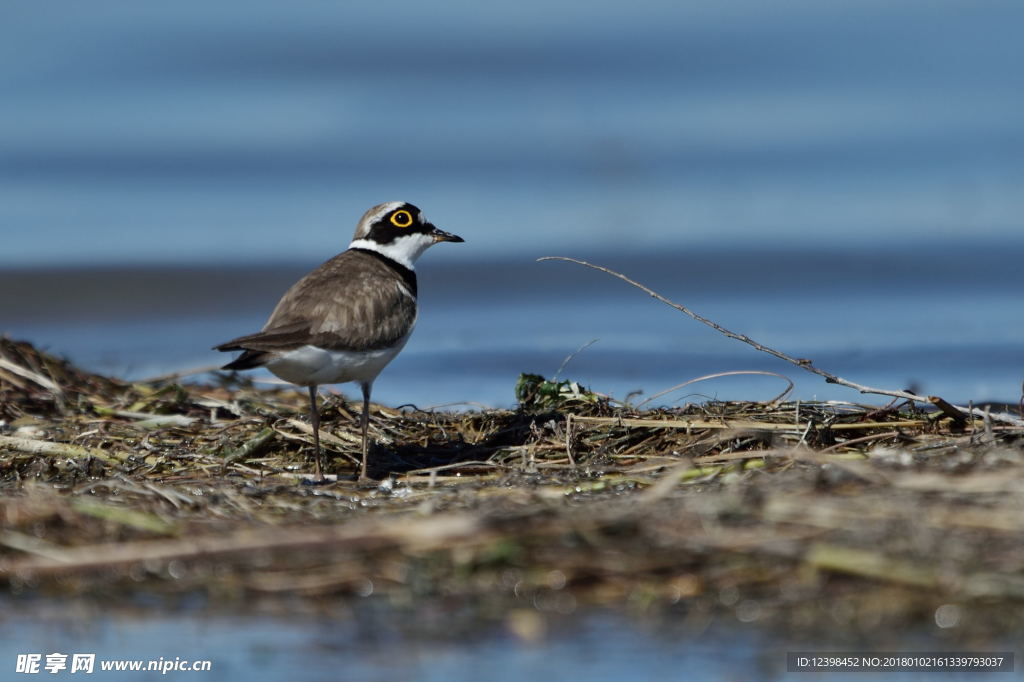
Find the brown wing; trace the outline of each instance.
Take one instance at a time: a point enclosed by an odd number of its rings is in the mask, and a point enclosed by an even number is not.
[[[411,330],[416,318],[416,303],[408,287],[387,264],[372,255],[356,251],[346,251],[326,262],[294,285],[283,296],[261,332],[241,337],[217,346],[217,350],[248,350],[266,353],[295,349],[307,343],[332,350],[376,350],[394,345]]]

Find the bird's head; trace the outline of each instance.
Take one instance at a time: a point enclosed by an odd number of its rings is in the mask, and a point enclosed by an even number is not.
[[[442,241],[455,242],[464,242],[462,238],[438,228],[425,218],[419,208],[407,202],[394,201],[380,204],[367,211],[359,221],[350,248],[363,248],[378,252],[410,268],[419,256],[432,245]]]

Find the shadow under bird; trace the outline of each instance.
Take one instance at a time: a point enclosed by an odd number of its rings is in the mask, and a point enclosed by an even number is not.
[[[417,286],[414,263],[427,248],[439,242],[464,242],[462,238],[444,231],[427,221],[418,207],[404,202],[388,202],[373,207],[362,216],[348,249],[319,266],[292,286],[281,298],[262,330],[213,347],[218,351],[244,351],[222,369],[239,370],[265,367],[278,377],[296,385],[309,387],[310,417],[314,440],[316,478],[323,482],[317,401],[318,385],[357,381],[364,401],[361,419],[362,445],[361,480],[367,477],[369,403],[373,382],[385,366],[401,351],[411,334],[417,318]]]

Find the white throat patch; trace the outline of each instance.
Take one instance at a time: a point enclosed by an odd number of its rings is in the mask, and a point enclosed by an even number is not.
[[[388,244],[382,244],[369,239],[354,239],[348,247],[373,251],[381,254],[414,271],[414,263],[422,254],[428,248],[435,243],[433,235],[421,233],[412,233],[398,237]]]

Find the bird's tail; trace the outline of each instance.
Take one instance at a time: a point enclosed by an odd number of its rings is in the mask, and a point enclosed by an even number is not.
[[[263,351],[245,350],[240,356],[221,368],[225,370],[243,370],[256,368],[265,365],[269,358],[269,353]],[[238,350],[236,349],[222,349],[225,350]]]

